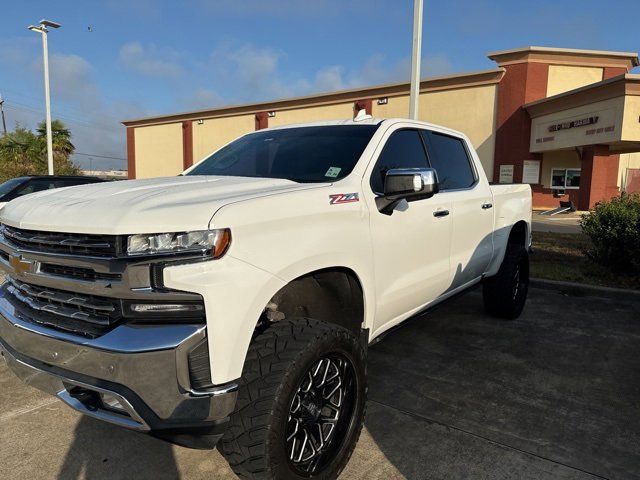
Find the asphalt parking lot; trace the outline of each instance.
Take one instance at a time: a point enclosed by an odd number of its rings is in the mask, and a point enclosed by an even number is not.
[[[533,289],[523,317],[513,322],[499,321],[484,315],[478,289],[390,333],[370,349],[370,390],[366,426],[355,453],[342,477],[346,479],[454,479],[471,478],[494,479],[640,479],[640,302],[569,296],[557,292]],[[0,479],[205,479],[234,477],[217,451],[196,451],[173,446],[81,416],[56,401],[18,382],[2,364],[0,368]]]

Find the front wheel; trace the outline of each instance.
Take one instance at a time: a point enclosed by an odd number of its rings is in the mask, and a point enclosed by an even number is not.
[[[231,425],[221,442],[220,449],[237,475],[248,479],[336,479],[350,458],[363,425],[366,399],[366,354],[357,337],[342,327],[311,319],[299,318],[274,323],[254,338],[245,361],[236,411],[231,417]]]
[[[509,319],[515,319],[520,315],[524,307],[527,297],[529,281],[529,258],[527,250],[524,246],[517,244],[508,244],[504,259],[497,274],[486,279],[483,284],[483,297],[485,309],[490,314],[500,318]]]

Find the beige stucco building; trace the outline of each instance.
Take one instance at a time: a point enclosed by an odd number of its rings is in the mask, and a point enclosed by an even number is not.
[[[640,116],[640,76],[627,73],[639,63],[637,54],[538,47],[491,52],[488,56],[498,64],[491,70],[423,79],[420,86],[420,119],[462,131],[468,135],[476,148],[488,177],[496,182],[525,182],[532,184],[534,207],[556,206],[559,200],[571,200],[581,209],[589,208],[597,201],[617,195],[622,191],[640,191]],[[378,118],[407,117],[409,109],[409,83],[389,84],[268,102],[233,106],[124,121],[127,131],[129,178],[142,178],[175,175],[242,134],[263,128],[294,123],[353,117],[361,108]]]

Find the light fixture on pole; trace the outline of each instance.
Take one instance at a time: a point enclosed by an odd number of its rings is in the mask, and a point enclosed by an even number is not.
[[[421,65],[422,24],[423,8],[423,0],[414,0],[413,27],[412,62],[410,94],[410,98],[409,119],[418,120],[418,112]]]
[[[48,46],[47,35],[50,28],[58,29],[61,25],[55,22],[43,19],[38,26],[32,25],[28,27],[29,30],[40,33],[42,37],[43,55],[44,85],[46,118],[45,117],[47,140],[48,175],[53,175],[54,174],[51,120],[50,101],[49,73],[48,50]]]

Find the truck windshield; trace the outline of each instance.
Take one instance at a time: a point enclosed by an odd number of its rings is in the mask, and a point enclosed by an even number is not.
[[[240,138],[214,153],[194,167],[187,175],[237,176],[287,179],[297,182],[333,182],[347,176],[353,169],[366,146],[377,129],[377,125],[344,125],[336,126],[298,127],[254,133]]]

